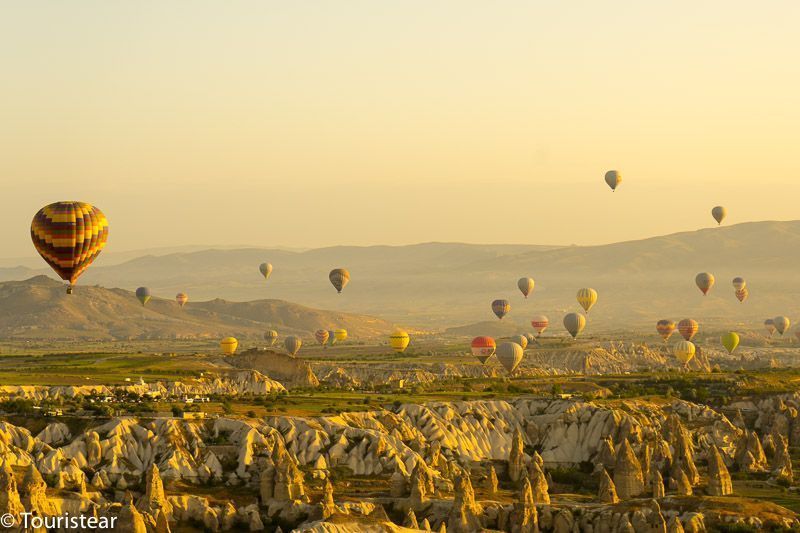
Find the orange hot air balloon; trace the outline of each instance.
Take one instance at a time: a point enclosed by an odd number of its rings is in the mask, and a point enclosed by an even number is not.
[[[327,330],[323,329],[319,329],[314,334],[315,338],[320,345],[325,345],[327,342],[329,338],[330,334]]]
[[[547,316],[543,315],[537,315],[532,319],[531,323],[532,327],[536,330],[538,337],[549,327],[549,320]]]
[[[496,342],[492,337],[484,336],[480,336],[475,338],[474,338],[471,344],[471,350],[473,355],[483,364],[496,352]]]
[[[683,319],[678,324],[678,330],[682,337],[687,341],[691,341],[699,330],[699,324],[695,320],[691,319]]]
[[[38,253],[61,278],[69,282],[67,293],[71,294],[74,285],[79,277],[98,256],[107,242],[109,225],[105,215],[97,208],[87,203],[81,202],[67,201],[50,204],[39,210],[34,217],[31,224],[31,238]]]
[[[182,292],[181,292],[176,295],[176,302],[178,303],[180,307],[184,307],[188,300],[189,299],[187,294]]]
[[[659,334],[666,343],[670,337],[674,332],[676,328],[676,325],[674,321],[664,319],[657,322],[656,328]]]

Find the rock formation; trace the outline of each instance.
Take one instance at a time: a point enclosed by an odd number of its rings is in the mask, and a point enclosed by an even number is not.
[[[510,519],[510,529],[511,533],[534,533],[538,531],[538,520],[537,511],[533,497],[531,485],[528,479],[524,477],[521,491],[520,489],[518,501],[514,504],[512,513]]]
[[[20,514],[25,511],[20,498],[15,477],[11,467],[5,459],[0,467],[0,515],[10,514],[12,516],[19,518]]]
[[[723,496],[733,494],[732,483],[728,470],[716,445],[712,445],[708,453],[708,494],[716,496]]]
[[[482,529],[480,518],[484,510],[475,502],[474,492],[468,472],[462,472],[455,480],[453,505],[450,512],[447,523],[448,530],[452,533],[470,533]]]
[[[157,515],[159,511],[163,512],[169,520],[172,515],[172,506],[166,496],[158,467],[153,463],[148,470],[146,475],[145,494],[139,501],[137,505],[138,509],[153,516]]]
[[[640,464],[632,448],[626,439],[623,441],[618,450],[616,466],[614,470],[614,484],[620,499],[624,500],[636,497],[643,493],[644,489],[644,483],[643,476]]]
[[[536,504],[550,504],[549,488],[547,480],[544,473],[539,465],[536,461],[532,461],[529,470],[529,478],[532,491],[533,499]]]
[[[602,503],[615,504],[619,502],[619,500],[615,486],[613,481],[605,468],[602,468],[600,476],[600,480],[597,499]]]
[[[518,482],[525,476],[526,472],[524,449],[524,444],[521,432],[519,427],[516,427],[512,438],[512,442],[508,460],[508,476],[512,482]]]
[[[486,489],[490,497],[495,497],[497,494],[499,486],[499,482],[497,476],[494,466],[490,466],[486,481]]]

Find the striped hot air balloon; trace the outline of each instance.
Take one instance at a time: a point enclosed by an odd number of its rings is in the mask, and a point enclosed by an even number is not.
[[[31,239],[38,253],[61,278],[69,283],[66,293],[70,294],[79,277],[98,256],[107,242],[109,226],[106,216],[97,208],[85,202],[64,201],[51,204],[42,208],[34,215],[31,225]]]
[[[749,289],[746,287],[743,288],[735,291],[736,298],[742,303],[748,298],[749,294]]]
[[[678,324],[678,330],[682,337],[687,341],[691,341],[697,333],[699,329],[699,324],[694,320],[689,318],[681,320]]]
[[[302,345],[302,341],[299,337],[291,335],[286,337],[284,341],[284,346],[287,352],[292,356],[296,355],[300,349]]]
[[[533,278],[527,277],[523,277],[518,280],[518,287],[526,299],[533,291],[535,287],[535,282]]]
[[[400,353],[404,352],[408,346],[410,342],[410,338],[409,334],[405,331],[400,329],[396,329],[390,336],[390,345],[395,352]]]
[[[479,360],[481,364],[485,364],[488,359],[495,353],[496,347],[495,341],[492,337],[484,336],[480,336],[472,339],[471,348],[472,354]]]
[[[187,294],[183,292],[181,292],[176,295],[176,301],[180,307],[184,307],[186,303],[187,303],[189,299]]]
[[[656,328],[659,334],[666,343],[676,329],[676,325],[674,321],[665,319],[662,319],[657,322]]]
[[[539,336],[549,327],[549,318],[544,315],[537,315],[532,319],[531,324],[532,326]]]
[[[323,329],[319,329],[314,334],[315,338],[320,345],[325,345],[328,340],[329,336],[329,332],[328,331]]]
[[[274,330],[267,330],[264,334],[264,339],[266,342],[268,347],[269,346],[274,346],[278,338],[278,332]]]
[[[589,310],[594,306],[597,301],[598,297],[597,291],[591,288],[581,288],[578,292],[576,297],[578,302],[588,314]]]
[[[675,344],[673,348],[673,352],[676,358],[677,359],[684,364],[688,364],[695,355],[696,351],[695,345],[691,342],[687,340],[682,340]]]
[[[491,306],[492,310],[497,317],[501,319],[509,312],[511,307],[509,301],[502,299],[497,299],[492,302]]]
[[[342,268],[338,268],[333,270],[329,274],[329,279],[331,283],[336,289],[338,293],[341,293],[344,288],[349,282],[350,278],[350,274],[346,269]]]

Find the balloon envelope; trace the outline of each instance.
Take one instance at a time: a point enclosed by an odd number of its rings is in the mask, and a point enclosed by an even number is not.
[[[540,335],[548,328],[549,324],[549,318],[544,315],[537,315],[532,319],[531,324],[535,331],[537,331],[537,334]]]
[[[269,278],[273,270],[273,266],[269,263],[266,262],[259,265],[259,270],[262,275],[265,279]]]
[[[185,293],[181,292],[176,295],[176,302],[178,303],[180,307],[184,307],[184,306],[188,301],[188,295]]]
[[[741,302],[743,302],[748,298],[749,294],[749,289],[746,287],[743,288],[735,291],[736,298]]]
[[[79,277],[98,256],[106,244],[109,230],[109,224],[104,214],[97,208],[87,203],[69,201],[50,204],[42,208],[34,215],[30,229],[32,241],[38,253],[61,278],[74,285]],[[71,292],[71,288],[67,292]]]
[[[578,303],[582,306],[584,310],[588,313],[589,311],[597,301],[598,297],[597,291],[591,288],[583,288],[578,291],[577,295],[577,299]]]
[[[507,300],[499,299],[493,301],[491,305],[492,310],[497,317],[501,320],[510,310],[510,304]]]
[[[732,284],[735,290],[740,290],[745,288],[746,286],[746,281],[741,277],[736,277],[732,280]]]
[[[329,279],[331,283],[336,289],[338,293],[341,293],[343,289],[348,283],[350,279],[350,274],[346,269],[342,268],[338,268],[333,270],[329,274]]]
[[[330,330],[328,331],[329,335],[329,345],[331,346],[335,345],[337,339],[336,338],[335,330]]]
[[[135,294],[137,298],[143,306],[151,299],[151,293],[149,288],[145,287],[140,287],[136,289]]]
[[[228,355],[233,355],[236,351],[238,347],[238,340],[233,337],[226,337],[221,340],[220,345],[223,354]]]
[[[698,331],[699,329],[699,324],[695,320],[691,319],[682,319],[678,324],[678,330],[682,337],[687,341],[691,341]]]
[[[335,340],[338,342],[344,342],[348,337],[348,333],[346,329],[340,328],[339,329],[335,329],[333,333],[334,333]]]
[[[740,338],[738,334],[734,332],[730,332],[721,336],[721,342],[730,355],[739,346]]]
[[[284,342],[285,349],[290,355],[295,356],[298,352],[302,345],[302,341],[299,337],[291,335],[293,336],[287,336]]]
[[[278,332],[274,330],[267,330],[264,334],[264,339],[266,342],[268,346],[274,346],[278,338]]]
[[[503,342],[497,347],[496,354],[497,359],[503,366],[509,374],[513,373],[519,365],[524,356],[523,348],[519,345],[513,342]]]
[[[390,345],[394,350],[396,352],[401,353],[405,351],[408,346],[410,342],[410,338],[407,332],[399,329],[393,332],[390,336]]]
[[[316,331],[314,335],[317,342],[321,345],[325,345],[328,340],[329,336],[329,332],[327,330],[321,329]]]
[[[565,328],[570,334],[574,339],[578,336],[585,327],[586,323],[586,318],[582,314],[576,313],[569,313],[564,317],[563,322]]]
[[[723,221],[727,214],[726,208],[722,206],[717,206],[712,209],[712,215],[719,225]]]
[[[533,291],[535,286],[535,281],[531,278],[527,277],[523,277],[518,280],[518,287],[526,299]]]
[[[686,340],[682,340],[675,344],[673,348],[673,352],[676,358],[681,362],[685,364],[689,362],[695,356],[696,350],[695,345],[691,342]]]
[[[523,350],[527,348],[528,342],[527,338],[523,335],[517,335],[509,338],[510,341],[520,345],[523,349]]]
[[[616,170],[610,170],[605,173],[605,180],[609,187],[614,191],[616,190],[617,186],[621,183],[622,179],[621,174]]]
[[[780,316],[773,318],[773,323],[776,330],[781,336],[789,329],[791,324],[789,318],[785,316]]]
[[[774,322],[774,319],[769,318],[771,319],[766,319],[764,323],[764,326],[767,330],[770,336],[771,336],[775,333],[776,329]]]
[[[484,336],[480,336],[472,339],[471,348],[472,354],[483,364],[495,353],[496,347],[496,343],[492,337]]]
[[[674,321],[665,319],[662,319],[657,322],[656,328],[659,334],[665,342],[667,341],[674,332],[676,328],[676,325]]]
[[[696,275],[695,281],[698,287],[704,295],[708,294],[708,293],[715,283],[715,279],[713,275],[707,272],[703,272]]]

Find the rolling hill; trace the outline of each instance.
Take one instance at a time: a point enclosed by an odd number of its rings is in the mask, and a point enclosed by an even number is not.
[[[282,334],[298,334],[309,339],[315,329],[344,327],[353,338],[369,338],[389,333],[392,324],[376,318],[339,312],[314,309],[278,300],[265,300],[245,302],[232,302],[219,299],[203,302],[190,302],[182,309],[172,300],[154,298],[143,308],[132,292],[121,289],[110,289],[94,286],[80,286],[73,295],[66,295],[63,284],[44,276],[38,276],[27,280],[0,283],[0,335],[5,339],[84,339],[88,340],[186,338],[191,339],[218,338],[225,335],[232,335],[244,339],[261,337],[265,329],[274,328]]]

